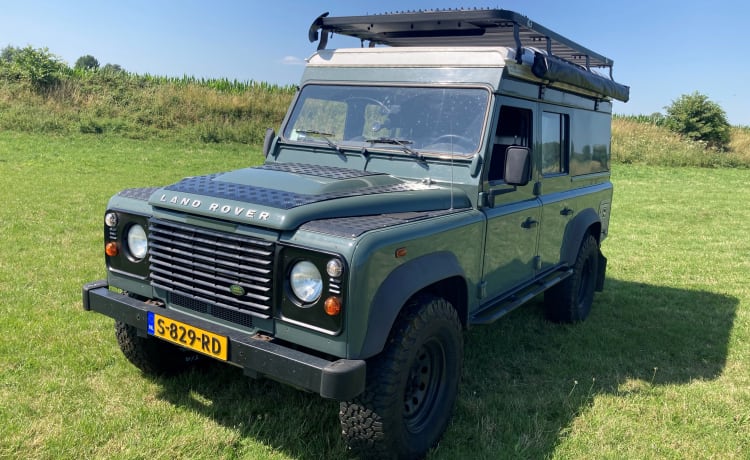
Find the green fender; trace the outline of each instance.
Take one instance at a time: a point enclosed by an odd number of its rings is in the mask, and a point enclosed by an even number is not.
[[[585,235],[590,232],[591,227],[594,226],[601,228],[601,221],[599,216],[592,208],[588,208],[577,214],[567,225],[561,249],[561,262],[571,266],[575,263],[581,244]],[[591,232],[596,239],[600,241],[600,236],[599,231]]]
[[[370,305],[367,331],[360,352],[356,354],[364,359],[382,351],[395,321],[402,308],[410,298],[426,287],[448,278],[459,277],[465,280],[465,274],[456,257],[452,252],[443,251],[420,256],[399,266],[391,272],[381,284]]]

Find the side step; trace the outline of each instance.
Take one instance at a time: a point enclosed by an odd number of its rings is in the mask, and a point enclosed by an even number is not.
[[[559,271],[554,271],[536,280],[529,284],[498,299],[486,307],[481,309],[472,315],[469,319],[470,324],[488,324],[493,322],[512,311],[546,290],[573,275],[572,268]]]

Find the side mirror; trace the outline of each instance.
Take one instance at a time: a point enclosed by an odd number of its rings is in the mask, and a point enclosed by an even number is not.
[[[527,185],[530,180],[531,172],[531,154],[529,148],[517,146],[511,146],[506,149],[504,179],[507,184],[517,186],[522,186]]]
[[[275,137],[275,132],[273,128],[267,128],[263,144],[263,153],[266,158],[270,153],[271,148],[273,141]]]

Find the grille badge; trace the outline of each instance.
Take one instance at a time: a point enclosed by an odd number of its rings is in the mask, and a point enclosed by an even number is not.
[[[231,293],[237,297],[240,297],[246,294],[246,293],[245,289],[241,286],[237,284],[234,284],[229,287]]]

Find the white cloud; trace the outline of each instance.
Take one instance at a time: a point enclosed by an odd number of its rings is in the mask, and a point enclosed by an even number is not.
[[[305,60],[301,58],[293,56],[286,56],[282,58],[280,62],[285,65],[302,65],[302,66],[306,64]]]

